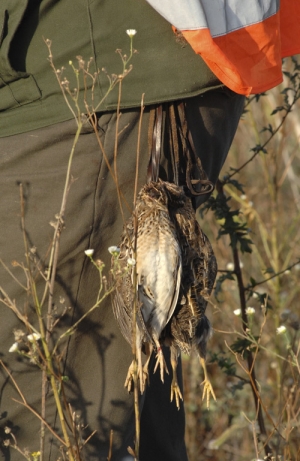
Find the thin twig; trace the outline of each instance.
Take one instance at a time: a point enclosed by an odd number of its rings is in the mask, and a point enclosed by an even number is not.
[[[110,433],[110,440],[109,451],[107,461],[111,461],[112,456],[113,440],[113,430],[111,430]]]
[[[254,150],[254,154],[245,162],[239,168],[235,169],[234,170],[231,174],[226,175],[226,179],[221,183],[225,184],[234,176],[242,170],[247,165],[252,162],[252,161],[268,144],[281,128],[290,112],[291,112],[293,107],[299,98],[298,93],[296,91],[293,100],[286,110],[286,112],[282,119],[280,123],[275,130],[273,130],[270,136],[265,142],[262,146],[260,146],[256,149],[252,149]]]
[[[259,395],[259,391],[257,386],[257,382],[254,364],[255,362],[251,351],[247,351],[246,357],[247,357],[249,375],[251,383],[251,387],[257,413],[257,418],[260,429],[261,434],[267,436],[264,420],[260,403]],[[243,329],[246,334],[248,327],[248,320],[246,312],[246,303],[245,292],[240,265],[239,257],[237,248],[235,247],[233,250],[233,257],[239,292],[241,309],[243,324]],[[267,442],[264,446],[266,456],[272,453],[272,451]]]
[[[38,417],[49,430],[59,441],[61,443],[65,446],[66,446],[66,444],[64,440],[55,432],[47,422],[47,421],[42,418],[41,415],[28,404],[21,390],[16,381],[2,360],[0,360],[0,364],[4,369],[8,375],[14,385],[15,388],[20,396],[22,400],[23,401],[19,401],[13,398],[12,400],[19,404],[23,405],[24,406],[31,411],[34,415]]]
[[[133,288],[134,298],[133,321],[133,333],[132,331],[133,339],[132,346],[134,369],[134,398],[135,420],[135,460],[139,461],[140,434],[140,426],[139,403],[138,374],[136,337],[137,333],[136,329],[137,327],[136,321],[137,319],[137,309],[139,309],[139,305],[137,291],[137,268],[135,264],[133,271]],[[141,108],[138,131],[138,138],[136,158],[136,170],[134,192],[134,210],[136,205],[138,182],[140,147],[142,120],[144,108],[144,95],[143,93],[141,103]],[[138,224],[138,219],[136,213],[134,215],[134,246],[133,257],[137,262],[137,246]]]

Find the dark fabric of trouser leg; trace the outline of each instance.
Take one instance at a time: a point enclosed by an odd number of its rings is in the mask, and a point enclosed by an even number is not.
[[[188,125],[192,135],[196,151],[201,159],[202,165],[210,180],[214,183],[217,181],[220,171],[225,161],[235,133],[241,115],[244,107],[244,97],[233,92],[226,87],[186,100],[186,110]],[[197,207],[201,205],[208,197],[206,194],[197,198],[195,202]]]
[[[107,248],[118,243],[123,224],[114,183],[102,155],[94,133],[87,130],[80,137],[75,153],[72,169],[73,182],[69,193],[65,218],[65,227],[61,238],[57,280],[54,296],[55,309],[58,315],[66,307],[71,307],[60,322],[55,337],[73,321],[77,320],[95,301],[99,285],[98,273],[83,252],[88,248],[94,248],[94,259],[101,258],[109,268],[110,258]],[[54,230],[49,224],[59,210],[68,159],[75,133],[75,123],[71,121],[12,137],[0,139],[0,221],[2,225],[0,236],[0,258],[24,284],[26,280],[23,270],[15,265],[11,266],[12,261],[25,262],[24,249],[20,221],[19,182],[23,183],[25,203],[25,225],[29,247],[36,246],[36,258],[46,259]],[[121,460],[133,438],[133,412],[132,397],[125,392],[123,384],[131,358],[130,348],[121,335],[112,314],[110,300],[107,301],[83,322],[71,338],[67,354],[67,364],[64,372],[68,377],[68,397],[74,410],[79,413],[87,434],[97,430],[86,447],[87,459],[103,460],[107,459],[109,432],[113,428],[115,441],[113,460]],[[141,461],[183,461],[187,459],[183,440],[184,426],[184,412],[176,410],[175,404],[169,402],[170,382],[160,383],[158,374],[150,374],[151,386],[146,392],[141,421]],[[203,138],[208,150],[200,148],[203,162],[209,154],[210,175],[215,179],[226,157],[242,107],[242,98],[212,92],[187,104],[187,118],[191,117],[192,128],[201,146]],[[9,366],[28,403],[40,412],[40,373],[35,365],[8,351],[14,340],[13,330],[22,326],[8,307],[0,303],[0,352],[2,360]],[[11,426],[20,446],[28,448],[30,452],[39,450],[39,423],[35,416],[21,405],[11,401],[20,397],[5,372],[1,368],[0,399],[1,427]],[[121,116],[119,130],[117,164],[119,186],[129,205],[129,210],[123,203],[125,216],[129,215],[133,197],[139,110],[125,110]],[[0,284],[11,299],[15,299],[18,307],[33,321],[32,304],[30,298],[2,266]],[[102,114],[99,118],[99,131],[108,160],[113,163],[116,122],[116,114]],[[139,166],[139,187],[145,182],[148,157],[148,109],[144,114],[141,136],[141,150]],[[52,393],[48,391],[46,420],[59,427],[55,412]],[[17,461],[20,455],[16,451],[0,446],[5,461]],[[55,440],[47,459],[56,460],[59,443]],[[42,276],[37,278],[39,294],[43,286]],[[46,446],[53,436],[46,431]],[[214,131],[214,115],[219,122]],[[218,128],[226,121],[227,130]],[[8,438],[1,428],[0,437]]]

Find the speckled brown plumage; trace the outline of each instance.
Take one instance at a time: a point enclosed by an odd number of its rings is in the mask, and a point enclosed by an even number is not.
[[[189,354],[194,348],[198,352],[205,376],[203,398],[206,394],[208,405],[210,393],[215,397],[207,375],[205,363],[206,351],[206,344],[211,332],[209,321],[205,315],[207,300],[213,288],[217,270],[216,260],[210,243],[197,222],[190,198],[184,192],[184,188],[171,183],[159,180],[145,185],[138,195],[135,211],[126,224],[121,238],[119,259],[119,273],[116,277],[116,290],[113,303],[114,313],[124,337],[132,345],[132,324],[134,297],[133,284],[134,269],[137,275],[137,301],[136,344],[140,389],[143,393],[148,375],[148,364],[152,350],[156,349],[157,361],[155,369],[159,366],[162,381],[166,367],[160,343],[170,347],[173,376],[171,391],[171,401],[175,397],[177,407],[182,396],[177,381],[177,361],[180,351]],[[130,365],[125,385],[130,391],[132,386],[133,364]],[[126,261],[136,255],[136,268],[129,267]],[[137,225],[136,254],[134,250],[135,233],[134,229],[135,215]],[[148,356],[146,364],[142,366],[142,348]]]
[[[182,269],[181,252],[177,237],[174,223],[171,221],[168,207],[169,197],[165,182],[159,180],[145,185],[138,194],[135,211],[127,222],[121,237],[119,260],[120,270],[116,277],[116,292],[113,303],[113,309],[122,333],[127,341],[132,345],[132,325],[134,293],[132,289],[135,269],[137,275],[136,286],[138,303],[136,329],[136,345],[140,388],[143,393],[148,373],[148,363],[152,349],[156,350],[157,363],[155,368],[159,367],[162,381],[166,367],[159,340],[161,333],[171,318],[176,306],[180,289]],[[125,384],[126,388],[131,389],[133,371],[133,363],[129,369]],[[148,355],[147,363],[142,367],[141,351],[143,347]],[[136,258],[136,267],[127,267],[128,258]],[[135,233],[135,215],[137,224],[136,247],[136,255],[134,251]]]
[[[177,236],[180,244],[182,255],[182,280],[178,303],[166,332],[166,336],[171,348],[171,362],[173,370],[173,380],[171,392],[171,400],[175,394],[177,406],[179,405],[180,394],[176,378],[177,359],[180,351],[189,354],[194,348],[198,352],[205,374],[203,397],[207,396],[208,406],[210,393],[215,397],[207,375],[205,362],[207,341],[211,334],[210,324],[205,314],[208,298],[211,293],[214,284],[217,271],[217,263],[210,243],[197,221],[190,198],[184,195],[182,205],[175,204],[170,209],[171,217],[175,224]]]

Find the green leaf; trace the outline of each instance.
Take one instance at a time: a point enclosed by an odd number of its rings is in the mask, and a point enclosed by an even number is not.
[[[245,193],[243,187],[243,185],[238,181],[234,179],[228,179],[227,181],[225,180],[227,184],[231,184],[232,185],[243,194]]]
[[[219,301],[218,298],[219,293],[222,291],[222,284],[227,280],[235,280],[235,279],[231,271],[229,271],[223,274],[217,279],[215,288],[214,293],[215,298]]]
[[[277,107],[272,111],[270,115],[273,115],[283,110],[286,110],[284,106],[279,106]]]
[[[226,375],[230,376],[234,376],[236,373],[236,366],[235,362],[233,362],[227,357],[223,355],[225,354],[221,352],[218,354],[216,353],[212,354],[212,356],[210,362],[215,363],[217,363],[220,368]]]
[[[235,384],[233,384],[230,388],[231,393],[234,395],[235,395],[236,391],[242,390],[246,384],[249,384],[245,381],[240,380]]]
[[[241,355],[248,355],[246,354],[250,352],[248,351],[253,351],[257,348],[255,344],[250,340],[246,338],[238,338],[235,342],[230,345],[231,350]],[[258,336],[254,336],[254,339],[257,340],[260,338]]]
[[[269,267],[265,269],[264,273],[267,274],[274,274],[274,269],[271,267]]]
[[[253,277],[250,277],[250,282],[252,286],[255,286],[257,282],[256,281]]]
[[[252,249],[250,245],[254,244],[253,243],[249,238],[242,238],[239,240],[240,246],[240,248],[242,252],[243,253],[247,252],[248,253],[252,253]]]

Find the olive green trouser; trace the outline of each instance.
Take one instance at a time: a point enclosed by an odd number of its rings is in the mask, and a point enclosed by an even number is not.
[[[11,300],[25,317],[37,327],[30,290],[25,290],[27,279],[22,264],[26,265],[24,242],[24,233],[31,252],[31,266],[40,299],[45,285],[43,274],[47,268],[43,263],[48,258],[54,229],[51,225],[60,209],[68,161],[76,130],[73,120],[34,131],[0,139],[0,223],[0,256],[7,269],[1,264],[0,285],[5,291],[2,297]],[[106,265],[107,273],[110,266],[109,246],[118,244],[123,223],[115,186],[93,130],[86,126],[76,146],[71,172],[73,180],[68,195],[63,229],[61,236],[56,280],[51,307],[51,322],[59,320],[52,334],[53,341],[83,315],[95,302],[99,286],[99,273],[83,251],[94,248],[94,260],[101,259]],[[60,349],[63,358],[60,365],[68,380],[65,384],[67,399],[82,425],[82,436],[86,437],[96,431],[84,448],[86,460],[106,460],[108,455],[109,437],[112,428],[114,442],[112,460],[122,460],[129,445],[133,446],[134,429],[133,399],[124,388],[124,382],[131,359],[131,350],[121,335],[112,314],[111,299],[109,298],[79,325],[75,333],[66,341],[62,341]],[[14,332],[19,329],[30,333],[9,307],[0,303],[0,358],[9,369],[22,394],[22,397],[4,368],[0,366],[0,453],[4,461],[18,461],[22,457],[14,447],[2,445],[2,441],[10,439],[13,446],[12,436],[6,433],[5,428],[10,427],[19,447],[32,453],[40,450],[40,420],[24,405],[24,401],[41,414],[41,373],[37,365],[27,358],[9,350],[15,341]],[[187,100],[187,117],[197,151],[210,178],[215,181],[226,157],[243,108],[243,98],[226,89],[214,91]],[[174,402],[170,403],[170,375],[166,376],[164,385],[160,382],[159,373],[150,373],[150,384],[142,400],[140,461],[187,461],[184,439],[184,406],[178,411]],[[138,133],[139,109],[123,110],[118,129],[117,170],[120,189],[130,208],[123,205],[125,217],[129,215],[133,199]],[[103,113],[98,118],[99,133],[106,156],[112,165],[115,147],[116,113]],[[146,107],[143,117],[140,143],[139,188],[145,181],[148,158],[148,126],[149,112]],[[46,420],[62,436],[48,376],[46,387]],[[58,460],[60,443],[46,427],[45,438],[46,460]],[[20,206],[20,182],[23,188],[24,210]],[[44,325],[48,319],[46,302],[42,310]],[[21,227],[21,215],[25,220],[25,233]],[[161,161],[168,171],[167,156]]]

